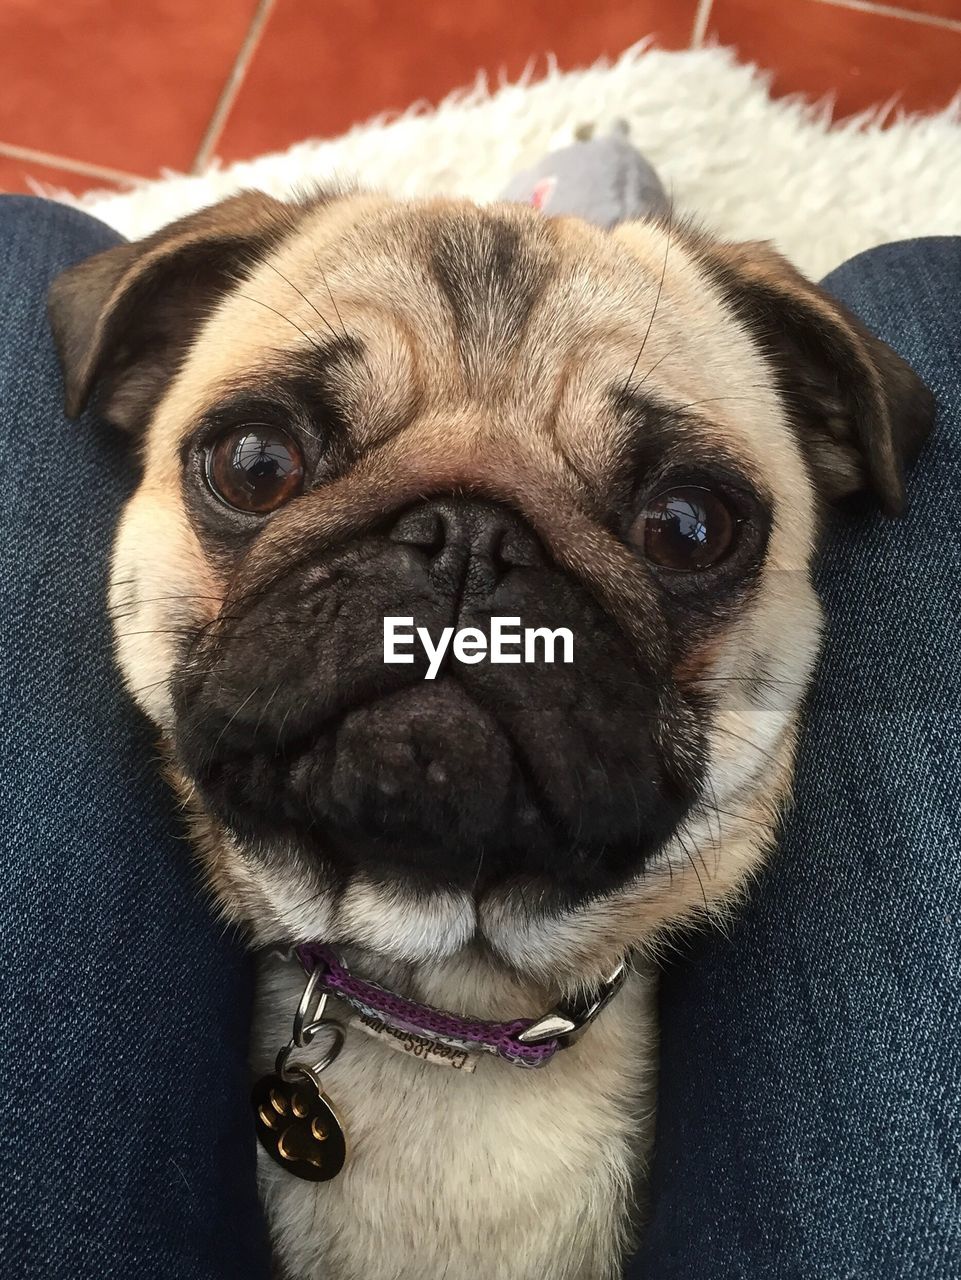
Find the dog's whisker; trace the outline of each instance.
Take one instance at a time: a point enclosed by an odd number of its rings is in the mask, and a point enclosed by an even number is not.
[[[235,296],[262,307],[283,320],[300,333],[305,339],[318,353],[323,354],[323,346],[305,330],[288,316],[277,309],[248,294],[238,292]]]
[[[483,842],[480,847],[479,855],[470,892],[472,898],[475,895],[479,882],[486,851]]]
[[[178,636],[193,635],[194,627],[183,627],[150,628],[116,632],[116,638],[122,640],[139,636],[177,635]]]
[[[259,730],[265,713],[282,687],[282,683],[278,683],[274,688],[271,694],[261,706],[252,734],[252,740],[256,741]]]
[[[670,355],[674,354],[673,350],[669,350],[662,355],[648,370],[631,394],[636,395],[656,370]]]
[[[708,835],[716,854],[722,838],[721,823],[720,815],[717,806],[717,800],[716,791],[709,773],[705,779],[706,786],[710,793],[711,799],[709,810],[713,810],[714,814],[717,819],[717,835],[715,836],[711,829],[709,815],[705,813],[708,823]]]
[[[272,270],[293,290],[304,300],[321,322],[328,330],[336,342],[342,341],[340,336],[329,321],[316,306],[306,293],[295,284],[284,274],[269,259],[265,259],[265,264]]]
[[[772,826],[770,822],[752,815],[722,808],[717,805],[711,806],[717,814],[727,817],[738,822],[742,822],[757,826],[763,830],[770,830]]]
[[[665,280],[673,226],[674,213],[672,205],[670,210],[665,242],[665,249],[661,272],[653,306],[646,330],[641,345],[630,372],[622,388],[622,396],[628,396],[632,394],[630,385],[650,335],[660,301]]]
[[[742,683],[757,687],[774,686],[782,686],[794,688],[807,688],[806,684],[801,681],[788,680],[777,677],[726,675],[722,676],[698,677],[696,684],[735,683]]]
[[[171,677],[168,676],[148,684],[135,687],[129,687],[129,692],[135,697],[139,697],[151,692],[170,683]]]
[[[706,915],[710,915],[710,910],[703,880],[701,875],[693,858],[682,837],[680,829],[675,834],[675,838],[681,849],[687,858],[690,864],[698,883],[703,902],[704,910]]]
[[[227,732],[243,710],[261,689],[262,685],[257,685],[238,705],[221,729],[208,755],[208,764],[213,759],[220,744]]]
[[[673,406],[674,411],[678,413],[704,405],[731,401],[764,406],[765,402],[755,397],[740,395],[723,395],[714,397],[709,397]]]
[[[349,335],[345,324],[337,303],[332,292],[327,276],[319,260],[317,253],[316,246],[313,247],[313,255],[316,267],[320,273],[334,311],[341,328],[343,339],[349,342]]]

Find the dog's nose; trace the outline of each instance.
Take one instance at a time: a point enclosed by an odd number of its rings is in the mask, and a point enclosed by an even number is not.
[[[532,567],[544,564],[544,553],[534,531],[521,516],[501,504],[480,500],[452,497],[444,497],[425,501],[405,511],[396,522],[389,535],[392,540],[418,549],[429,562],[432,576],[442,575],[452,588],[473,580],[483,580],[489,590],[512,568],[522,566]]]

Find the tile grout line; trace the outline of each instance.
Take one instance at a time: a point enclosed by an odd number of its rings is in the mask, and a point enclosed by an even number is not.
[[[713,0],[699,0],[692,28],[689,48],[696,49],[703,47],[709,21],[713,5]]]
[[[0,157],[19,160],[85,176],[102,179],[114,183],[137,184],[148,180],[144,175],[119,170],[89,162],[81,161],[36,149],[0,142]]]
[[[242,86],[248,69],[276,0],[258,0],[258,4],[229,74],[207,125],[190,169],[191,174],[199,174],[209,163],[214,149],[220,137],[224,125]]]
[[[961,20],[953,19],[904,8],[877,0],[816,0],[816,2],[836,7],[913,22],[917,24],[928,25],[940,29],[961,32]]]

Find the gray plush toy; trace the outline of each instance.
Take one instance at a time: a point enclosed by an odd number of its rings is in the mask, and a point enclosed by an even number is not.
[[[666,215],[670,209],[670,203],[655,171],[640,152],[628,141],[628,124],[620,121],[609,135],[594,139],[590,128],[578,131],[578,142],[551,153],[534,166],[515,175],[502,194],[503,199],[532,204],[547,215],[574,215],[607,229],[627,220]]]

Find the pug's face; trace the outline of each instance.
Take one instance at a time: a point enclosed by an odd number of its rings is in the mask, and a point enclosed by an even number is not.
[[[142,477],[117,533],[111,598],[120,664],[132,694],[163,733],[219,899],[259,939],[363,943],[405,960],[439,956],[476,941],[519,969],[565,971],[603,962],[694,907],[709,908],[756,864],[787,786],[797,714],[818,644],[819,612],[808,578],[820,501],[869,486],[893,513],[902,503],[901,467],[925,433],[930,403],[908,368],[764,246],[720,246],[669,225],[634,224],[610,234],[518,207],[349,197],[290,206],[248,194],[74,268],[55,284],[50,305],[73,413],[98,382],[104,416],[140,435]],[[449,654],[430,680],[423,648],[411,646],[412,662],[385,661],[384,619],[402,617],[438,638],[446,627],[490,634],[495,618],[572,635],[572,661],[466,662]]]

